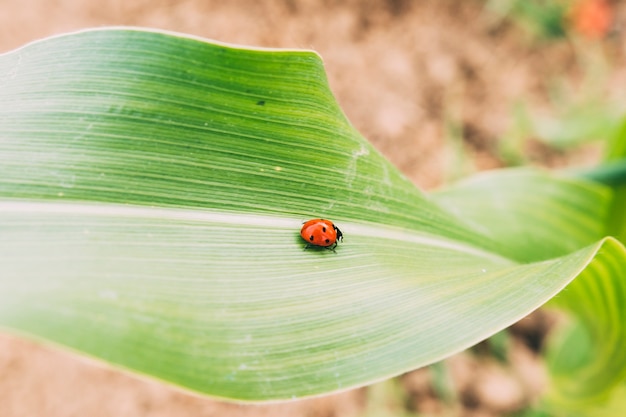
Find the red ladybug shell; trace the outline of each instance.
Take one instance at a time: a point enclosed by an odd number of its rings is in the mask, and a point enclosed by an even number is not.
[[[343,234],[331,221],[323,219],[313,219],[304,223],[300,231],[301,236],[307,243],[307,247],[312,246],[329,247],[334,246],[330,249],[336,247],[338,240],[342,240]]]

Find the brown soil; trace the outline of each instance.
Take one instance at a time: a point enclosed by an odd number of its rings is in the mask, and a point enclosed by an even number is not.
[[[485,12],[483,1],[429,0],[414,2],[407,0],[368,1],[348,0],[279,0],[260,2],[253,0],[138,0],[131,2],[119,0],[88,1],[84,0],[29,1],[3,0],[0,18],[0,49],[1,53],[42,37],[88,27],[111,25],[147,26],[194,34],[225,42],[259,46],[316,49],[324,58],[332,89],[353,125],[419,186],[428,189],[442,184],[458,162],[454,149],[459,146],[471,156],[468,161],[480,170],[503,166],[497,150],[499,140],[511,125],[513,104],[522,97],[540,108],[546,108],[546,81],[558,75],[575,85],[581,79],[581,68],[568,42],[535,43],[520,29]],[[367,404],[368,390],[360,389],[316,399],[273,405],[236,405],[192,396],[153,381],[144,380],[46,346],[0,334],[0,417],[37,416],[222,416],[356,416],[373,410]],[[511,345],[509,365],[479,353],[462,353],[446,363],[453,382],[455,399],[445,402],[432,386],[433,371],[426,369],[409,374],[400,379],[407,409],[431,415],[500,416],[523,408],[533,401],[544,384],[535,344],[541,342],[543,330],[531,337],[532,330],[545,323],[541,315],[527,320],[539,320],[530,331],[521,323]],[[559,165],[572,161],[539,146],[539,162]],[[626,75],[616,70],[609,73],[613,91],[623,91]],[[622,68],[626,49],[614,40],[614,68]],[[461,134],[456,143],[452,138],[455,127]]]

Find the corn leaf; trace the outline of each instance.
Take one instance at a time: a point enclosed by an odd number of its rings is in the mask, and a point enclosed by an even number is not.
[[[545,303],[595,262],[624,261],[623,245],[603,235],[605,217],[611,205],[611,191],[603,186],[524,171],[486,178],[485,187],[471,183],[428,197],[418,190],[353,129],[331,95],[320,58],[313,52],[244,49],[173,34],[131,29],[103,29],[50,38],[0,56],[0,327],[10,332],[46,341],[198,393],[235,400],[256,401],[296,398],[359,386],[429,364],[470,346],[509,325]],[[336,250],[305,249],[298,232],[303,221],[315,217],[331,218],[346,237]],[[623,343],[626,338],[618,329],[611,341]],[[620,313],[610,305],[606,317],[613,320]],[[623,306],[625,295],[617,292],[616,299]]]
[[[605,233],[616,210],[616,202],[610,188],[586,181],[553,177],[533,171],[515,170],[477,176],[457,186],[435,194],[435,198],[467,221],[480,226],[482,232],[503,244],[499,252],[524,262],[535,262],[564,255]],[[576,280],[550,301],[549,305],[570,313],[568,325],[557,333],[547,353],[547,361],[551,383],[546,403],[563,415],[567,409],[577,415],[597,410],[609,401],[626,377],[626,331],[622,325],[626,317],[626,252],[623,245],[610,237]]]

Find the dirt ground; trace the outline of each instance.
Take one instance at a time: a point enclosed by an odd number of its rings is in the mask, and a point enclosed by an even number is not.
[[[484,10],[484,0],[411,0],[277,0],[261,2],[254,0],[138,0],[131,2],[120,0],[89,1],[85,0],[0,0],[0,53],[43,37],[83,28],[116,25],[146,26],[188,33],[231,43],[259,46],[314,49],[323,56],[331,86],[344,111],[357,129],[419,186],[429,190],[444,183],[458,162],[454,149],[463,148],[478,171],[503,166],[496,150],[498,140],[510,129],[514,104],[522,97],[541,108],[547,106],[546,80],[558,74],[575,84],[581,77],[581,68],[568,42],[535,43],[519,27],[498,20]],[[139,416],[360,416],[367,411],[368,389],[359,389],[326,397],[273,405],[235,405],[193,396],[36,343],[0,334],[0,417]],[[537,313],[516,326],[512,341],[513,366],[505,366],[487,355],[463,353],[447,363],[460,395],[455,405],[443,405],[432,388],[433,372],[422,369],[399,378],[406,409],[432,415],[499,416],[518,410],[535,400],[545,381],[536,355],[547,320]],[[546,151],[537,163],[565,164],[577,161],[575,152],[565,157]],[[615,68],[625,68],[626,42],[613,40]],[[609,75],[613,90],[624,91],[626,73],[614,70]],[[451,139],[451,126],[463,133],[457,144]]]

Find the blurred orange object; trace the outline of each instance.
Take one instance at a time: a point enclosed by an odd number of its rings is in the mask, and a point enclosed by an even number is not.
[[[598,39],[604,37],[608,32],[612,22],[613,16],[613,10],[606,0],[581,0],[576,2],[572,9],[571,16],[574,29],[582,35],[592,39]]]

